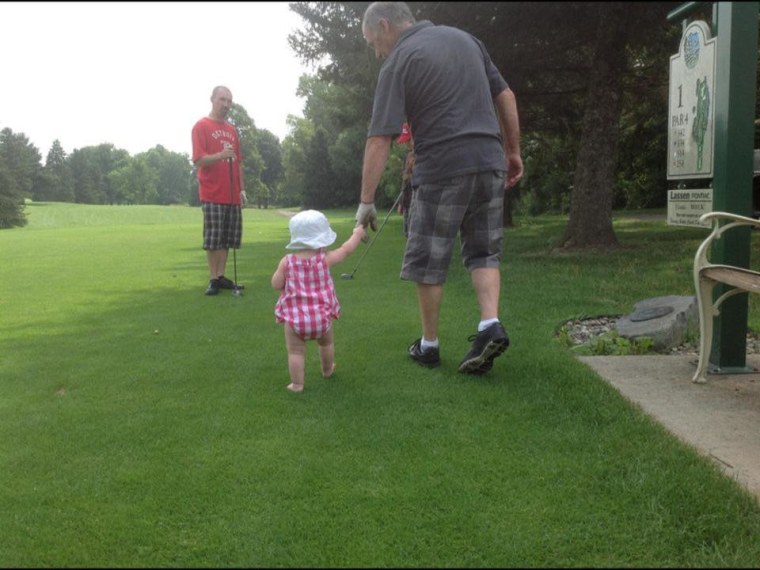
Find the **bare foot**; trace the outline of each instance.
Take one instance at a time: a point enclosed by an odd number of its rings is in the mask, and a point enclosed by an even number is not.
[[[336,366],[334,362],[333,364],[329,372],[330,373],[325,374],[323,371],[322,375],[324,378],[328,378],[332,377],[333,374]]]
[[[302,392],[304,388],[303,384],[298,385],[293,383],[292,383],[287,386],[287,389],[291,391],[291,392],[298,393]]]

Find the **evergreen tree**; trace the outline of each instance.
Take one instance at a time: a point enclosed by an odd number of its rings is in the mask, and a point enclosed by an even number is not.
[[[41,169],[41,157],[39,152],[23,133],[14,133],[11,129],[6,127],[0,133],[0,228],[6,228],[25,225],[26,221],[24,211],[25,199],[33,197],[33,184]]]
[[[35,199],[64,202],[74,202],[75,199],[71,171],[66,154],[59,140],[55,138],[47,155],[44,169],[45,175],[45,180],[40,184],[35,186]]]

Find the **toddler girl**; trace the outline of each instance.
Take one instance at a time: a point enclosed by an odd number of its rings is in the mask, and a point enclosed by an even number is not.
[[[286,346],[288,354],[288,366],[291,383],[286,387],[293,392],[302,392],[304,387],[305,353],[305,340],[316,339],[319,347],[322,376],[329,379],[335,370],[332,321],[340,317],[340,307],[329,270],[333,266],[345,260],[348,255],[355,251],[361,240],[366,237],[366,229],[361,226],[354,228],[352,236],[337,249],[328,252],[325,248],[335,242],[336,236],[324,214],[315,210],[305,210],[293,216],[289,223],[291,242],[285,247],[295,252],[283,257],[272,277],[272,287],[281,291],[275,310],[276,322],[284,324]]]

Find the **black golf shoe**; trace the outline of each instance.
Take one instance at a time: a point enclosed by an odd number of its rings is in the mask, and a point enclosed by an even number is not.
[[[466,355],[459,366],[458,371],[464,373],[479,375],[486,373],[492,368],[494,359],[503,353],[509,345],[509,338],[504,328],[499,321],[491,325],[483,331],[469,337],[467,340],[472,342],[472,348]]]
[[[422,366],[430,368],[438,367],[440,364],[439,348],[421,348],[421,338],[418,339],[409,347],[408,352],[411,358],[416,362]]]
[[[217,279],[211,279],[207,288],[205,292],[205,295],[217,295],[219,292],[220,287],[219,283]]]
[[[238,284],[237,285],[223,275],[217,278],[218,287],[222,289],[228,289],[232,290],[236,289],[240,289],[240,290],[244,289],[244,285]]]

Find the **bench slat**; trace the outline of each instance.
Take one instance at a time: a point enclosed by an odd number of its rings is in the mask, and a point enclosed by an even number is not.
[[[699,274],[714,281],[724,283],[748,291],[756,293],[760,293],[760,273],[748,269],[729,266],[712,266],[703,269]]]

